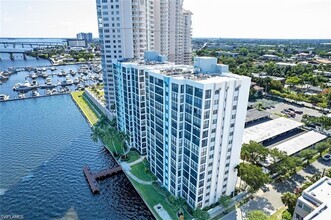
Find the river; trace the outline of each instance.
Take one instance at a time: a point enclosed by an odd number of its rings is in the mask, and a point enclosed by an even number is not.
[[[155,219],[125,175],[121,173],[100,181],[100,195],[93,195],[86,181],[82,170],[84,165],[88,165],[94,173],[95,172],[115,166],[115,161],[101,143],[95,143],[90,139],[91,129],[71,99],[70,95],[66,94],[58,96],[50,96],[38,99],[29,99],[6,102],[0,102],[0,218],[7,216],[34,220],[43,219],[130,219]]]

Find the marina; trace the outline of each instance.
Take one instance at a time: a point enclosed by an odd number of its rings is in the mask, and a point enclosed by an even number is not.
[[[58,94],[65,94],[72,91],[83,90],[87,87],[103,83],[100,65],[96,63],[96,64],[75,65],[61,66],[26,67],[12,68],[0,72],[0,101],[6,101],[27,98],[41,97]],[[7,98],[1,98],[1,96],[5,97]]]

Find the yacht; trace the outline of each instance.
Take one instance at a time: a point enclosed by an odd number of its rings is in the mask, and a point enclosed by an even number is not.
[[[69,73],[70,75],[75,76],[76,74],[76,72],[72,70],[70,70]]]
[[[52,85],[52,81],[50,77],[47,77],[45,81],[45,84],[48,85]]]
[[[30,76],[31,79],[37,79],[38,77],[39,76],[35,73],[32,73]]]
[[[55,67],[51,67],[50,69],[51,71],[55,71],[57,69]]]
[[[40,96],[39,92],[37,90],[33,90],[32,92],[32,96],[35,97],[36,97]]]
[[[74,84],[78,84],[80,82],[79,78],[75,78],[73,82]]]
[[[44,67],[43,66],[42,71],[46,71],[46,67]]]
[[[8,100],[10,96],[9,95],[1,94],[0,95],[0,101],[4,101]]]
[[[14,91],[28,91],[32,89],[31,84],[27,81],[25,81],[25,83],[23,85],[20,83],[15,84],[13,88]]]
[[[39,87],[39,83],[35,80],[33,80],[30,85],[33,87]]]
[[[18,96],[18,98],[22,99],[26,97],[25,94],[26,93],[19,93]]]
[[[43,78],[47,78],[49,76],[45,70],[44,73],[43,71],[41,75]]]
[[[62,75],[62,76],[66,76],[68,74],[63,70],[61,71]]]
[[[66,76],[66,82],[68,85],[72,85],[73,83],[72,78],[71,80],[70,76]]]

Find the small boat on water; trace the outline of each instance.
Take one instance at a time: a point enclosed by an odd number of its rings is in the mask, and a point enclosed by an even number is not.
[[[43,78],[47,78],[49,76],[46,71],[43,71],[41,75]]]
[[[52,82],[51,78],[47,77],[45,81],[45,84],[50,85],[52,85]]]
[[[25,81],[25,83],[23,85],[20,83],[15,84],[13,88],[14,91],[28,91],[32,89],[33,89],[33,88],[29,82],[27,81]]]
[[[55,71],[57,69],[55,67],[51,67],[50,69],[51,71]]]
[[[76,72],[72,70],[70,70],[69,73],[70,75],[75,76],[76,74]]]
[[[0,101],[4,101],[8,100],[10,96],[5,94],[0,94]]]
[[[72,78],[71,80],[70,76],[66,76],[66,82],[68,85],[72,85],[73,83]]]
[[[46,91],[46,95],[52,95],[57,94],[57,90],[55,88],[53,89],[47,89]]]
[[[46,71],[46,67],[44,67],[43,66],[42,71]]]
[[[35,73],[32,73],[30,76],[31,79],[37,79],[38,77],[39,76]]]
[[[26,93],[19,93],[18,96],[18,98],[23,99],[26,97],[25,94]]]
[[[80,82],[79,78],[75,78],[73,82],[74,84],[78,84]]]
[[[40,96],[39,92],[37,90],[33,90],[32,92],[32,96],[35,97],[36,97]]]
[[[30,85],[33,87],[39,87],[39,83],[35,80],[33,80]]]

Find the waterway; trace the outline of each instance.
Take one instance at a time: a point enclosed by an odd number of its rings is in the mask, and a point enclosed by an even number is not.
[[[82,170],[84,165],[88,165],[92,171],[98,171],[115,166],[115,161],[100,143],[93,142],[90,137],[91,129],[71,99],[69,94],[58,96],[50,96],[39,99],[28,99],[9,102],[0,102],[0,217],[5,216],[36,220],[53,219],[89,219],[93,220],[104,219],[155,219],[149,210],[124,174],[120,173],[100,182],[100,195],[93,195],[86,181]],[[0,70],[5,70],[9,67],[34,66],[50,65],[50,61],[29,57],[25,60],[17,54],[15,61],[11,61],[8,54],[0,54],[3,59],[0,62]],[[12,91],[13,84],[24,81],[28,72],[20,72],[11,76],[9,80],[0,86],[0,93],[6,93],[14,96],[17,94]],[[59,66],[57,71],[73,69],[79,66]],[[51,79],[57,82],[57,77]]]
[[[96,171],[115,166],[115,161],[100,143],[94,143],[90,137],[91,131],[85,120],[71,99],[70,95],[44,97],[43,99],[30,99],[11,102],[0,102],[0,208],[0,215],[19,215],[27,219],[53,219],[75,217],[82,219],[153,219],[152,215],[129,181],[123,173],[118,174],[100,182],[101,195],[93,195],[85,179],[82,169],[84,165],[89,165],[92,171]]]

